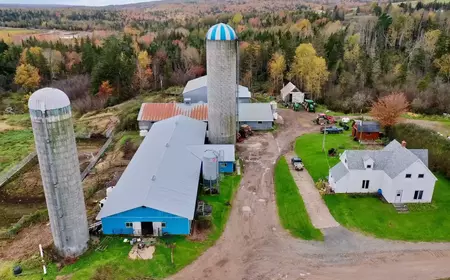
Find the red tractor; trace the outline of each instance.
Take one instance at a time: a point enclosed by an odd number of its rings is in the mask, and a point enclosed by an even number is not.
[[[333,116],[330,116],[323,113],[320,113],[315,120],[313,120],[314,123],[320,125],[332,124],[336,123],[336,121]]]

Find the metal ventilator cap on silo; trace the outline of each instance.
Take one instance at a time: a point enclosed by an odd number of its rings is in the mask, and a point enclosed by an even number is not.
[[[30,98],[28,104],[40,169],[54,244],[58,252],[64,257],[75,257],[81,255],[87,248],[89,237],[87,218],[84,197],[82,189],[78,155],[73,127],[70,101],[66,94],[60,90],[52,88],[43,88],[33,93]]]
[[[237,36],[233,28],[226,24],[220,23],[211,27],[207,33],[206,37],[207,61],[207,89],[208,111],[208,137],[211,143],[216,144],[234,144],[236,140],[236,125],[237,103],[238,80],[237,75]]]

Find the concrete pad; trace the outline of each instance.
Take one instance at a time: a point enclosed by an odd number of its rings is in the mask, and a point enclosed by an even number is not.
[[[338,227],[339,224],[333,217],[330,213],[328,208],[325,204],[319,192],[316,188],[313,180],[306,169],[302,171],[296,171],[290,162],[290,159],[295,156],[293,153],[290,153],[285,156],[287,161],[293,178],[296,183],[305,205],[307,211],[310,217],[312,223],[316,228],[321,229],[327,228]]]

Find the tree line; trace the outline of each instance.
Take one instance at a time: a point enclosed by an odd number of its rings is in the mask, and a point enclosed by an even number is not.
[[[307,7],[300,7],[296,10],[274,13],[222,14],[218,16],[193,17],[180,22],[170,20],[158,22],[154,21],[130,22],[123,28],[123,35],[114,35],[101,41],[88,38],[75,39],[72,44],[64,44],[60,41],[52,42],[41,41],[31,38],[23,41],[21,47],[0,43],[0,88],[7,92],[20,91],[25,94],[41,86],[52,85],[71,87],[69,91],[78,93],[73,98],[84,104],[87,109],[118,103],[145,91],[158,90],[172,85],[184,86],[188,80],[206,74],[206,62],[205,35],[210,26],[218,22],[228,23],[237,31],[239,38],[240,82],[254,91],[276,96],[285,83],[291,81],[312,98],[327,105],[330,109],[348,112],[368,111],[372,101],[393,91],[404,92],[414,111],[422,113],[441,113],[450,111],[450,16],[441,5],[437,11],[431,6],[427,9],[407,8],[389,3],[384,5],[371,4],[353,9],[346,9],[337,6],[329,9],[312,10]]]

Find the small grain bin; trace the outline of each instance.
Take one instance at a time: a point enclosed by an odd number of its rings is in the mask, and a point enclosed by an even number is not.
[[[204,187],[208,189],[216,189],[219,179],[219,155],[214,151],[210,150],[206,150],[203,155],[202,162],[203,163],[202,167],[203,173],[202,171],[203,181]]]

